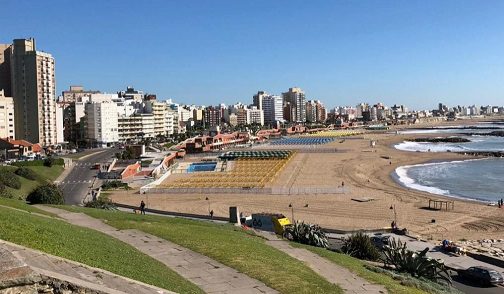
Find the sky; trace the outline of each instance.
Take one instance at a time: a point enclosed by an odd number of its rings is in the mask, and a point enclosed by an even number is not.
[[[56,61],[56,78],[58,93],[73,85],[82,85],[87,89],[113,93],[131,86],[156,95],[161,99],[171,98],[180,103],[190,104],[251,103],[253,94],[260,90],[279,95],[295,85],[305,91],[307,99],[319,99],[328,107],[343,105],[355,105],[360,102],[402,104],[414,109],[433,109],[440,102],[450,105],[504,105],[504,1],[409,1],[356,0],[352,1],[214,0],[157,1],[103,0],[72,1],[64,0],[27,1],[23,0],[0,0],[0,7],[4,12],[0,18],[0,43],[11,43],[12,39],[35,37],[38,49],[51,53]]]

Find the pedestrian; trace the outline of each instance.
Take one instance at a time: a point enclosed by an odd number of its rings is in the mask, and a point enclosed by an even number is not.
[[[145,202],[142,200],[140,204],[140,208],[141,214],[145,215]]]
[[[345,183],[344,185],[344,181],[342,181],[341,186],[344,187]]]
[[[209,213],[211,218],[212,220],[213,218],[214,212],[212,209]]]

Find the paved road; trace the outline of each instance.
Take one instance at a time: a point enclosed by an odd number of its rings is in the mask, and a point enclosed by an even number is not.
[[[479,286],[469,282],[461,280],[457,275],[453,275],[455,276],[452,276],[453,280],[453,286],[457,289],[467,294],[504,294],[504,286],[484,287]]]
[[[110,160],[119,149],[113,148],[111,149],[100,149],[91,155],[89,155],[84,158],[74,162],[74,166],[70,173],[59,184],[60,188],[62,189],[65,200],[65,204],[74,205],[81,204],[86,196],[98,172],[97,170],[92,169],[93,165],[100,162],[106,162]]]

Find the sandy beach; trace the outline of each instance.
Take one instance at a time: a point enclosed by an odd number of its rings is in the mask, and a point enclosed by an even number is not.
[[[455,202],[454,210],[444,211],[434,211],[426,209],[429,199],[448,199],[441,196],[409,189],[398,184],[392,177],[394,170],[399,166],[415,164],[433,161],[464,160],[470,157],[452,153],[421,153],[396,150],[393,145],[413,135],[398,135],[391,133],[367,134],[353,138],[348,138],[343,142],[338,140],[326,145],[322,148],[336,148],[336,152],[324,153],[314,150],[297,152],[273,182],[269,184],[273,187],[292,188],[340,187],[344,181],[345,193],[333,194],[291,195],[219,195],[213,194],[201,195],[179,195],[141,194],[130,192],[113,192],[110,197],[116,202],[137,205],[144,198],[148,207],[165,210],[201,214],[207,214],[210,208],[217,216],[228,216],[229,206],[238,206],[241,212],[248,214],[259,212],[271,212],[282,213],[288,217],[318,224],[324,227],[343,230],[372,229],[388,227],[394,218],[394,211],[389,208],[395,205],[398,225],[407,228],[412,234],[435,240],[447,238],[454,240],[465,239],[501,238],[504,234],[504,209],[500,209],[480,203],[449,198]],[[364,197],[373,198],[371,202],[358,202],[351,199]],[[376,148],[370,148],[370,140],[377,140]],[[452,123],[453,124],[472,123],[470,122]],[[292,202],[293,210],[288,206]]]

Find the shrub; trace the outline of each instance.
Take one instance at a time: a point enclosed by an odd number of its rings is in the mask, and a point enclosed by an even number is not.
[[[53,184],[45,184],[38,187],[27,196],[27,200],[32,204],[64,204],[64,198],[60,188]]]
[[[27,166],[45,166],[45,161],[47,160],[33,160],[31,161],[20,161],[12,163],[11,165],[20,167]],[[52,158],[52,165],[58,165],[63,166],[64,164],[64,159],[62,158]]]
[[[8,198],[10,199],[14,198],[14,197],[10,191],[8,191],[7,186],[6,186],[2,183],[0,183],[0,197],[4,198]]]
[[[37,174],[32,170],[28,168],[24,167],[19,167],[15,172],[17,175],[25,178],[31,180],[36,180],[37,176]]]
[[[436,282],[443,281],[451,284],[451,277],[447,269],[442,261],[430,258],[426,256],[426,254],[430,248],[426,248],[419,253],[406,249],[406,243],[402,243],[400,240],[390,239],[388,245],[384,246],[384,254],[385,256],[383,260],[386,265],[393,265],[396,271],[406,273],[418,278],[425,278]]]
[[[345,239],[343,244],[342,251],[350,256],[355,257],[361,259],[369,260],[373,261],[378,260],[379,256],[378,250],[371,240],[371,238],[366,234],[362,232],[358,232],[353,234]]]
[[[318,225],[303,223],[305,222],[295,222],[293,225],[286,227],[284,235],[289,240],[300,243],[319,247],[328,248],[328,240],[325,234]]]
[[[85,203],[85,207],[101,209],[110,210],[117,210],[117,208],[113,202],[109,199],[106,197],[98,197],[100,198]]]
[[[52,157],[48,157],[44,159],[43,165],[48,167],[52,167],[55,162],[54,163],[54,158]]]
[[[364,267],[374,272],[387,275],[396,280],[400,282],[400,284],[409,287],[413,287],[424,291],[428,293],[445,294],[462,294],[462,292],[445,283],[437,283],[433,281],[423,278],[416,278],[408,274],[393,272],[393,271],[366,264],[365,263]]]
[[[16,189],[20,189],[21,185],[21,183],[19,179],[13,172],[9,171],[2,171],[0,174],[0,182],[4,184],[6,186]]]
[[[129,188],[128,184],[118,180],[114,180],[110,181],[107,181],[101,185],[103,190],[120,189],[122,188],[127,190]]]

